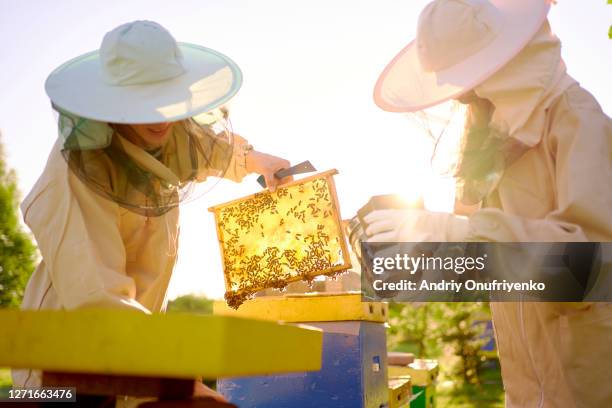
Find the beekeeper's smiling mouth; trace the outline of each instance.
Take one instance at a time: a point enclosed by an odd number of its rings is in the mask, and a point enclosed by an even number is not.
[[[167,123],[161,126],[150,127],[146,127],[146,130],[151,134],[155,136],[162,136],[166,134],[169,129],[171,125],[170,123]]]

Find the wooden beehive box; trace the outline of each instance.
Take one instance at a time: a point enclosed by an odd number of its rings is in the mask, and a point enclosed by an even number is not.
[[[350,261],[345,239],[333,177],[338,171],[330,170],[282,186],[274,192],[265,191],[210,208],[215,216],[218,238],[222,257],[226,289],[225,298],[229,306],[236,308],[256,292],[268,288],[284,288],[288,283],[302,280],[311,281],[318,275],[332,275],[350,268]]]

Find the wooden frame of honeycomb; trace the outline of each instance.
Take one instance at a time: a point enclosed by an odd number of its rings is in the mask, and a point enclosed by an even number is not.
[[[255,293],[266,288],[282,289],[289,283],[304,280],[311,282],[316,276],[325,275],[331,276],[351,268],[349,254],[341,219],[333,175],[338,174],[337,170],[331,170],[285,184],[272,193],[267,190],[209,208],[215,215],[216,227],[222,258],[226,290],[225,297],[228,305],[236,308]]]

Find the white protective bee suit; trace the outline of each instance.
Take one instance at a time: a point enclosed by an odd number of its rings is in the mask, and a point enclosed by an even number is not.
[[[179,210],[177,206],[159,216],[151,217],[140,215],[99,194],[86,185],[70,168],[62,156],[59,141],[53,148],[44,171],[32,190],[20,205],[25,222],[33,232],[43,259],[29,280],[22,305],[23,309],[74,309],[90,307],[137,309],[147,313],[162,311],[165,306],[167,290],[176,260],[179,234]],[[234,145],[234,153],[223,177],[239,182],[247,173],[244,162],[246,140],[236,136],[238,140]],[[40,382],[40,372],[31,370],[13,370],[14,386],[37,386]],[[158,168],[161,163],[143,150],[138,148],[126,150],[138,156],[138,161]],[[210,169],[202,168],[198,178],[203,180]],[[132,144],[119,135],[123,144]]]
[[[475,88],[476,95],[492,102],[495,107],[491,123],[509,130],[510,136],[532,147],[506,169],[498,185],[483,201],[483,208],[470,216],[468,239],[498,242],[551,242],[612,241],[612,123],[592,96],[567,75],[560,57],[560,43],[546,24],[523,51],[494,76]],[[508,407],[600,407],[612,405],[612,389],[609,383],[609,374],[612,369],[612,305],[608,303],[495,303],[491,306]]]
[[[160,312],[165,308],[166,294],[177,256],[179,204],[186,199],[211,175],[239,181],[246,175],[246,155],[251,148],[245,140],[228,130],[221,107],[238,91],[242,82],[241,70],[231,59],[216,51],[192,43],[178,43],[164,27],[152,21],[135,21],[118,26],[105,35],[99,49],[76,57],[62,64],[49,75],[45,83],[45,89],[58,116],[58,140],[51,152],[42,175],[21,205],[24,219],[36,238],[42,260],[28,282],[21,308],[32,310],[48,309],[121,308],[149,313]],[[165,124],[167,131],[160,142],[148,142],[129,125]],[[40,372],[33,370],[13,370],[13,382],[16,387],[40,387]]]
[[[371,240],[380,242],[401,241],[577,242],[612,242],[612,122],[592,96],[567,74],[561,56],[561,43],[551,32],[546,21],[526,46],[498,71],[472,89],[479,98],[488,100],[494,107],[489,125],[524,148],[519,157],[507,164],[482,200],[480,208],[468,218],[419,210],[383,210],[369,214],[366,219]],[[612,304],[603,302],[561,303],[510,302],[491,304],[507,407],[597,407],[612,406],[612,388],[609,383],[612,361]],[[411,85],[410,77],[402,78],[399,71],[394,78],[400,85],[392,84],[379,93],[382,107],[389,110],[403,110],[398,101],[402,102],[401,87]],[[466,10],[465,15],[481,18],[474,9],[487,2],[462,0],[450,1],[439,0],[431,3],[421,17],[448,7]],[[603,264],[611,265],[610,254],[604,254]],[[424,24],[423,31],[432,26]],[[610,288],[609,282],[602,287]]]

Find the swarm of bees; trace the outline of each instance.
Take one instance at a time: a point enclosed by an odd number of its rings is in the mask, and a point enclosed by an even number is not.
[[[265,191],[225,204],[210,208],[215,214],[218,236],[222,255],[226,287],[225,300],[230,307],[237,308],[257,291],[269,288],[283,289],[288,283],[303,280],[310,282],[318,275],[334,275],[351,268],[332,177],[337,172],[333,170],[292,183],[273,192]]]

